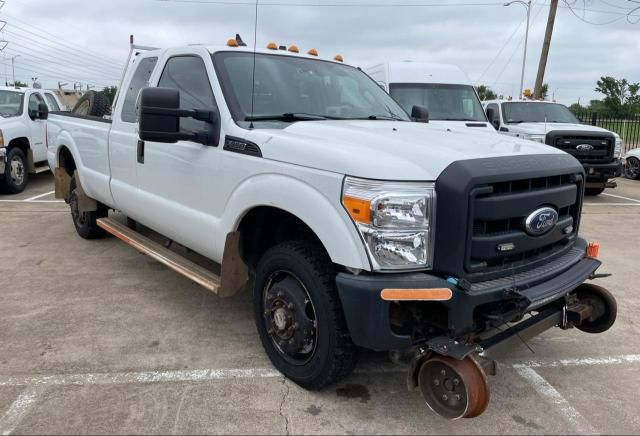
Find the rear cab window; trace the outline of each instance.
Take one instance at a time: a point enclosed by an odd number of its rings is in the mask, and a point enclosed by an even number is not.
[[[148,58],[143,58],[137,66],[127,88],[121,113],[121,120],[124,122],[135,123],[137,119],[137,115],[136,108],[138,96],[141,89],[149,86],[149,80],[156,66],[158,58],[156,57],[146,57]]]

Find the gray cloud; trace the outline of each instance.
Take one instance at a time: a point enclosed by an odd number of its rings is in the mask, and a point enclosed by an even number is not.
[[[78,0],[7,0],[2,17],[8,22],[4,37],[9,43],[4,56],[21,55],[16,61],[16,77],[24,81],[37,75],[47,87],[55,86],[57,80],[84,79],[98,85],[117,84],[118,69],[125,61],[128,49],[128,35],[134,33],[138,43],[160,47],[193,43],[221,44],[239,32],[247,43],[253,44],[254,6],[163,2],[151,0],[82,1]],[[474,81],[480,76],[514,30],[524,20],[524,8],[517,6],[503,7],[500,1],[474,0],[456,0],[455,3],[483,3],[475,6],[452,6],[452,2],[441,0],[394,0],[394,3],[441,5],[428,7],[365,7],[263,6],[259,8],[258,46],[273,40],[281,44],[295,43],[304,50],[315,46],[325,58],[340,52],[349,63],[362,66],[381,61],[415,60],[458,64]],[[622,19],[611,25],[596,26],[582,22],[563,6],[558,13],[546,77],[551,89],[560,101],[567,103],[600,97],[593,90],[596,80],[605,74],[640,82],[640,71],[637,60],[640,56],[640,24],[632,25]],[[524,34],[523,24],[480,82],[505,95],[517,94],[523,46],[517,47]],[[532,14],[538,16],[531,26],[525,86],[533,87],[544,31],[548,7],[539,1]],[[621,10],[597,0],[585,0],[586,8],[609,13],[585,12],[585,19],[596,22],[605,22],[622,16],[613,15]],[[385,4],[383,0],[308,0],[307,3],[348,3]],[[627,0],[607,0],[621,8],[629,8]],[[282,0],[278,3],[304,3],[306,0]]]

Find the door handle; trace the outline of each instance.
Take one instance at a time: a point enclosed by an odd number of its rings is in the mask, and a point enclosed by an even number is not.
[[[145,142],[142,140],[138,140],[137,145],[137,162],[141,164],[144,164],[144,152]]]

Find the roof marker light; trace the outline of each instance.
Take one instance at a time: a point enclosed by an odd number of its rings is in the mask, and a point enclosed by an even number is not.
[[[299,53],[299,48],[294,44],[292,44],[288,49],[289,52],[295,53]]]
[[[267,46],[266,48],[272,50],[278,50],[278,45],[274,42],[270,42]]]
[[[343,62],[344,60],[343,56],[338,54],[334,58],[335,61],[339,62]]]
[[[308,55],[313,56],[318,56],[318,51],[314,48],[310,49],[307,53]]]
[[[227,42],[227,46],[230,47],[238,47],[239,45],[237,41],[238,40],[233,39],[229,39]]]

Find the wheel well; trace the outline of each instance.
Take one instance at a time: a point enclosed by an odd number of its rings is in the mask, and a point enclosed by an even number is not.
[[[279,243],[296,240],[309,240],[315,242],[324,249],[320,240],[310,227],[297,217],[289,212],[274,207],[262,206],[253,209],[244,216],[238,228],[241,234],[240,247],[240,252],[243,259],[251,269],[255,269],[259,260],[266,251]]]
[[[59,154],[58,164],[60,168],[64,168],[71,177],[76,169],[76,165],[71,153],[67,147],[61,147]]]
[[[10,141],[8,147],[9,148],[11,148],[16,147],[21,149],[25,155],[26,156],[28,156],[28,151],[30,147],[29,141],[28,138],[24,137],[19,137],[21,138],[16,138]]]

